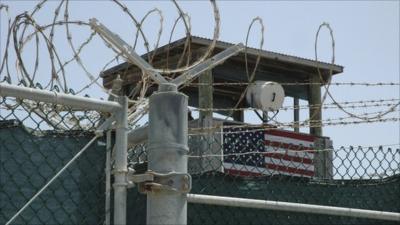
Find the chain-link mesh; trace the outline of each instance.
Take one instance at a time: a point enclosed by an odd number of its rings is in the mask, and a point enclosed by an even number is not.
[[[332,149],[332,143],[328,138],[320,137],[280,130],[233,128],[227,128],[212,133],[195,131],[189,137],[189,170],[192,176],[192,189],[190,193],[268,200],[357,208],[383,211],[400,212],[400,150],[382,146],[378,147],[355,147]],[[194,204],[188,203],[188,224],[386,224],[397,224],[395,222],[335,216],[244,208],[240,208]],[[146,206],[145,195],[139,194],[135,188],[129,192],[128,207],[129,211],[128,224],[145,224]],[[146,151],[145,144],[131,148],[131,167],[146,170]],[[307,142],[313,142],[307,146]]]
[[[192,193],[315,204],[333,206],[400,212],[400,149],[388,147],[353,147],[333,149],[330,139],[275,129],[237,127],[230,125],[218,124],[223,126],[217,130],[191,128],[189,138],[189,171],[193,179]],[[0,120],[1,162],[0,223],[5,223],[58,171],[94,136],[93,132],[100,121],[101,115],[94,112],[73,111],[66,107],[4,97],[0,101],[1,109]],[[103,224],[105,219],[105,140],[99,139],[51,185],[16,219],[15,224]],[[195,224],[396,224],[384,221],[332,216],[254,209],[188,204],[188,224]],[[128,191],[127,224],[146,224],[146,196],[138,193],[135,187]],[[132,147],[129,151],[129,166],[138,173],[144,173],[147,169],[146,143]]]
[[[0,224],[5,224],[25,204],[79,151],[94,137],[93,132],[99,121],[100,116],[97,112],[75,111],[60,105],[53,105],[8,97],[0,97],[0,156]],[[94,143],[36,199],[20,214],[12,224],[102,224],[104,220],[104,174],[106,146],[104,139],[100,138]]]

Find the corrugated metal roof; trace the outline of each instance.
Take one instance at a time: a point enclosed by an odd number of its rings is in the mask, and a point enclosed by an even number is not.
[[[308,62],[314,64],[314,66],[320,65],[329,66],[327,67],[333,66],[332,69],[339,73],[343,72],[343,66],[315,60],[302,57],[294,56],[286,54],[270,51],[265,50],[261,50],[261,56],[267,58],[280,59],[283,61],[293,61],[291,60],[287,60],[287,59],[292,58],[299,61],[298,63],[304,62]],[[196,36],[192,36],[192,42],[202,44],[201,42],[206,42],[211,43],[212,39]],[[232,46],[234,44],[227,42],[218,40],[216,45],[217,47],[225,44],[224,48]],[[260,50],[257,48],[247,47],[248,53],[256,55]],[[177,41],[183,41],[186,39],[184,38]],[[282,60],[282,59],[286,59],[286,60]]]
[[[260,50],[256,48],[248,47],[247,50],[247,54],[254,56],[258,56],[258,54],[261,54],[262,59],[277,60],[286,63],[290,63],[301,66],[305,66],[313,68],[319,68],[322,70],[328,70],[332,69],[333,74],[343,73],[343,66],[328,63],[300,57],[271,51],[264,50]],[[172,49],[179,46],[183,46],[187,38],[185,37],[175,41],[171,43],[158,48],[157,51],[159,53]],[[207,38],[196,36],[191,36],[191,43],[201,45],[208,46],[213,41]],[[105,71],[101,74],[101,78],[107,76],[107,74],[111,74],[127,67],[130,66],[130,63],[123,63]],[[216,49],[224,49],[228,48],[234,44],[218,40],[216,44]],[[152,52],[143,55],[142,58],[147,58],[147,54],[152,54]]]

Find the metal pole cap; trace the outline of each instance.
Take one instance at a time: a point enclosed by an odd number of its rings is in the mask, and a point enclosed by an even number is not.
[[[161,92],[177,92],[177,85],[172,83],[161,83],[159,86],[159,87],[158,91]]]

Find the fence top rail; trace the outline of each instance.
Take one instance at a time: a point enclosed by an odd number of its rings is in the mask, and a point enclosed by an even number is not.
[[[92,110],[111,113],[116,111],[122,107],[119,103],[99,99],[95,99],[86,97],[77,96],[70,94],[61,93],[53,91],[42,90],[26,87],[19,86],[5,83],[0,83],[0,96],[5,97],[12,97],[19,98],[48,103],[59,104],[64,105],[70,107],[74,109],[85,110]]]
[[[319,205],[298,203],[290,202],[272,201],[255,199],[237,198],[233,197],[217,196],[197,194],[188,194],[187,197],[189,203],[202,204],[215,205],[235,207],[242,207],[262,209],[271,210],[278,210],[294,212],[300,212],[318,214],[353,217],[363,218],[384,220],[395,221],[400,221],[400,213],[395,212],[391,212],[379,211],[363,209],[340,207]]]

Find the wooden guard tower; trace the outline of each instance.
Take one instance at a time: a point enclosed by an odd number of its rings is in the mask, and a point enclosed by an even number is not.
[[[305,136],[312,137],[314,149],[331,149],[332,143],[329,138],[322,136],[322,128],[319,124],[322,118],[321,105],[321,87],[328,79],[331,71],[333,76],[342,72],[344,67],[316,61],[252,48],[247,48],[247,60],[250,73],[256,62],[258,56],[261,56],[257,70],[253,81],[272,81],[283,84],[286,97],[293,97],[295,106],[299,105],[299,99],[306,100],[311,104],[318,107],[309,107],[309,115],[313,115],[311,119],[310,134],[298,134],[299,128],[295,126],[294,131],[284,131],[287,136]],[[246,85],[213,85],[213,83],[249,83],[246,71],[244,52],[241,53],[228,59],[222,64],[217,66],[201,75],[189,85],[183,87],[180,91],[189,96],[189,106],[207,109],[211,108],[226,109],[217,113],[233,116],[234,122],[218,121],[213,118],[213,111],[200,111],[198,121],[192,121],[190,127],[220,127],[220,125],[244,122],[244,112],[240,110],[228,111],[236,106],[241,108],[247,106],[245,97],[240,101],[242,93],[245,91]],[[175,69],[197,61],[206,51],[212,40],[192,36],[190,40],[190,49],[186,38],[178,40],[168,45],[163,46],[149,53],[142,56],[156,68],[163,69]],[[123,92],[132,98],[137,97],[141,86],[142,71],[134,65],[127,63],[123,63],[106,71],[100,75],[103,79],[104,88],[110,89],[114,80],[119,75],[123,81]],[[332,179],[332,152],[322,151],[315,153],[313,160],[313,169],[311,177]],[[189,148],[197,155],[210,154],[223,155],[224,151],[218,143],[214,146],[209,146],[205,143],[211,143],[215,140],[219,140],[219,143],[223,143],[223,132],[205,134],[206,141],[201,141]],[[202,172],[216,169],[222,172],[227,171],[226,167],[221,165],[221,158],[208,158],[206,163],[203,158],[190,163],[192,172]],[[212,54],[212,56],[232,46],[234,44],[218,41]],[[150,96],[157,88],[154,83],[147,91],[146,96]],[[294,111],[294,123],[299,122],[299,112],[298,107]],[[321,81],[318,71],[318,67],[322,76]],[[170,74],[171,79],[177,74]],[[303,83],[300,85],[292,85],[295,83]],[[203,85],[195,85],[199,82]]]
[[[241,95],[246,87],[245,85],[229,85],[213,86],[212,83],[233,83],[248,82],[246,72],[244,52],[240,54],[230,58],[222,64],[207,72],[202,75],[192,83],[208,83],[211,85],[192,85],[184,87],[181,91],[189,96],[189,105],[194,107],[205,108],[232,108],[237,104]],[[336,65],[268,51],[262,51],[252,48],[247,48],[248,64],[250,72],[254,66],[258,55],[261,55],[261,57],[254,80],[274,81],[280,83],[323,83],[327,81],[331,70],[333,75],[343,72],[343,67]],[[186,38],[180,39],[168,45],[163,46],[149,53],[141,56],[147,60],[151,57],[154,57],[151,63],[155,68],[172,69],[194,62],[205,53],[212,40],[193,36],[191,38],[190,50],[185,44]],[[112,87],[112,82],[119,74],[124,81],[124,93],[136,95],[135,88],[141,79],[142,74],[139,68],[129,63],[123,63],[106,71],[100,75],[103,79],[103,86],[108,89]],[[320,106],[321,100],[321,85],[306,85],[283,85],[286,96],[293,97],[295,106],[298,105],[299,99],[306,100],[312,105]],[[221,111],[217,113],[232,115],[235,121],[243,121],[244,116],[243,111]],[[321,107],[310,107],[309,115],[313,115],[312,121],[317,121],[322,119]],[[212,55],[222,51],[234,44],[218,41]],[[317,136],[322,136],[322,128],[319,126],[311,126],[310,130],[310,134]],[[212,112],[205,111],[200,113],[200,118],[209,117]],[[294,121],[299,121],[299,111],[294,109]],[[153,86],[148,89],[147,96],[157,89],[157,86]],[[237,107],[246,107],[246,101],[244,97]],[[323,78],[322,82],[318,74],[318,67]],[[186,52],[182,55],[186,47]],[[298,128],[294,130],[298,132]]]

